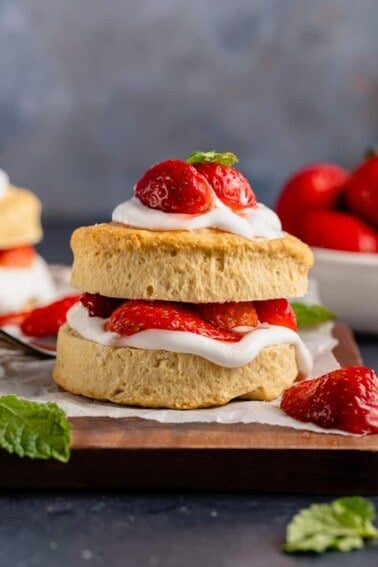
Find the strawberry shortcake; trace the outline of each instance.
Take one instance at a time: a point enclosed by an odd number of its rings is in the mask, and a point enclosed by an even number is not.
[[[257,202],[249,182],[233,165],[237,160],[233,153],[193,152],[187,161],[172,159],[152,166],[135,185],[133,198],[115,208],[111,223],[78,228],[72,235],[71,243],[74,255],[72,284],[83,292],[80,301],[68,311],[67,322],[60,330],[54,380],[66,390],[92,398],[137,406],[187,409],[220,405],[236,398],[271,401],[299,377],[308,375],[311,369],[311,357],[296,331],[295,316],[286,298],[304,295],[307,289],[307,275],[313,261],[310,249],[298,239],[282,231],[278,217],[268,208]]]
[[[26,310],[38,304],[50,301],[54,295],[54,288],[47,264],[36,252],[33,245],[42,239],[42,231],[40,221],[40,203],[36,196],[28,190],[16,188],[10,184],[9,179],[5,172],[0,169],[0,320],[5,324],[8,320],[6,315],[10,315],[10,321],[15,313]]]

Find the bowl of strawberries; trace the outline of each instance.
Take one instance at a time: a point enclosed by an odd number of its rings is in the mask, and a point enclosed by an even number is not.
[[[276,209],[281,219],[283,229],[297,236],[310,245],[314,253],[315,261],[312,276],[318,281],[322,300],[331,309],[357,331],[378,333],[378,152],[370,152],[354,171],[350,172],[335,164],[327,163],[312,164],[299,170],[286,182],[277,200]]]

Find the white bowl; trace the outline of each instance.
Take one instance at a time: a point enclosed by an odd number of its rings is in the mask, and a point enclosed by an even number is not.
[[[323,304],[331,309],[342,320],[347,323],[355,330],[365,332],[378,333],[378,254],[372,254],[337,251],[320,248],[312,248],[315,258],[315,262],[310,274],[318,282],[320,296]]]

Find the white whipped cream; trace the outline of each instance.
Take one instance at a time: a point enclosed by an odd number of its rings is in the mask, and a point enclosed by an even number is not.
[[[163,350],[171,352],[193,354],[204,358],[220,366],[234,368],[246,365],[256,357],[263,348],[281,344],[289,344],[295,346],[297,364],[300,374],[307,377],[310,373],[312,368],[312,358],[307,348],[296,332],[286,327],[265,324],[251,330],[243,335],[239,342],[226,342],[213,339],[189,332],[162,330],[145,330],[130,336],[122,336],[116,333],[105,330],[105,324],[107,320],[99,317],[90,317],[88,311],[81,303],[77,303],[68,311],[67,320],[70,327],[83,337],[105,346],[128,347],[151,350]]]
[[[0,314],[16,312],[25,309],[25,304],[32,301],[40,304],[47,303],[55,298],[55,294],[54,286],[47,263],[41,257],[37,255],[32,265],[26,268],[12,268],[0,267]]]
[[[258,203],[256,207],[243,209],[236,212],[228,207],[214,194],[214,208],[208,212],[196,215],[177,213],[169,213],[151,208],[143,204],[139,198],[134,197],[116,207],[112,215],[112,220],[126,225],[149,230],[183,230],[192,231],[207,228],[214,228],[240,236],[250,240],[257,238],[275,239],[283,236],[280,220],[274,212],[263,204]]]
[[[1,169],[0,170],[0,198],[4,197],[5,195],[8,190],[10,183],[9,177],[6,172]]]

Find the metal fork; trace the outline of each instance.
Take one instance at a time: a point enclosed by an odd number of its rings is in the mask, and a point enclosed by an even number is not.
[[[56,357],[56,340],[54,344],[43,343],[35,340],[28,342],[16,336],[11,334],[4,330],[5,329],[0,328],[0,336],[7,342],[11,344],[19,347],[21,346],[30,352],[37,353],[46,357],[52,358]]]

